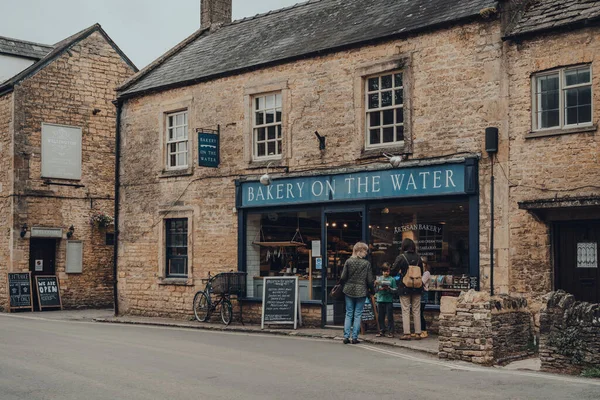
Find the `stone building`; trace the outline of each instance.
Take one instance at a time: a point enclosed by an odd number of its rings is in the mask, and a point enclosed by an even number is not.
[[[548,226],[529,205],[559,194],[589,198],[598,193],[598,147],[593,120],[581,124],[586,133],[565,135],[532,127],[532,74],[569,66],[593,63],[596,28],[583,12],[566,21],[571,29],[563,27],[565,9],[551,12],[538,2],[473,0],[403,2],[387,0],[337,2],[315,1],[232,22],[226,5],[206,7],[201,28],[120,87],[118,99],[121,122],[117,141],[120,148],[118,212],[118,298],[122,313],[189,317],[194,295],[209,272],[247,271],[244,319],[258,321],[265,276],[298,275],[304,322],[310,325],[339,325],[343,318],[343,305],[327,298],[355,241],[368,242],[374,269],[394,260],[402,239],[413,238],[435,277],[428,311],[437,312],[442,295],[453,295],[470,288],[536,299],[553,288],[553,260]],[[595,4],[572,0],[557,7],[594,9]],[[558,152],[545,141],[566,143]],[[495,177],[492,224],[491,175]],[[543,45],[556,42],[557,56]],[[498,145],[493,144],[494,132],[500,132]],[[494,230],[493,253],[490,248],[492,226]],[[584,185],[580,193],[567,190]],[[486,127],[492,139],[486,144]]]
[[[113,228],[99,226],[111,221],[98,216],[112,217],[114,212],[115,144],[116,114],[114,104],[115,88],[136,72],[136,68],[100,26],[96,24],[50,47],[31,45],[45,50],[45,55],[38,54],[36,61],[0,85],[0,309],[8,310],[7,272],[30,272],[34,275],[58,275],[63,307],[103,307],[113,305]],[[96,224],[90,224],[95,215]]]

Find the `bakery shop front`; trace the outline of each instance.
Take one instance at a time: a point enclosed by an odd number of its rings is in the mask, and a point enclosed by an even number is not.
[[[439,308],[441,296],[455,294],[470,288],[478,289],[479,275],[479,220],[478,161],[475,157],[443,161],[425,160],[408,162],[399,168],[364,169],[337,171],[327,174],[289,175],[258,180],[241,180],[236,182],[236,203],[238,211],[238,269],[247,273],[246,302],[261,302],[264,276],[297,276],[299,280],[299,294],[303,312],[311,310],[304,323],[316,326],[341,326],[344,319],[344,302],[331,299],[328,294],[339,279],[344,263],[351,255],[353,245],[360,240],[369,244],[370,260],[375,273],[386,262],[391,264],[398,255],[401,241],[405,238],[412,238],[418,246],[418,252],[427,263],[433,276],[429,308]]]

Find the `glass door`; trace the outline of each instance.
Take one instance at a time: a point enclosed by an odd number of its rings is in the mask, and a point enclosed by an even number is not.
[[[325,316],[324,317],[325,325],[332,326],[343,326],[345,314],[345,304],[344,300],[338,301],[332,299],[328,295],[331,290],[339,280],[341,276],[345,262],[352,254],[353,246],[360,241],[364,241],[363,234],[363,211],[335,211],[325,213],[325,233],[324,253],[325,269],[324,274],[326,294],[326,305],[324,309]]]

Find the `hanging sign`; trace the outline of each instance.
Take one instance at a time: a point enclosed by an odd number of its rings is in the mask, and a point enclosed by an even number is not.
[[[218,131],[207,132],[206,130],[197,129],[198,137],[198,165],[211,168],[218,168],[220,161],[220,135]]]
[[[36,283],[38,299],[38,303],[41,311],[46,308],[58,307],[62,309],[62,302],[61,302],[59,285],[57,276],[35,276]]]
[[[264,324],[293,324],[296,330],[299,319],[301,324],[301,320],[298,283],[298,277],[264,277],[261,323],[261,329],[264,329]]]
[[[31,272],[25,272],[23,273],[8,273],[7,282],[8,280],[9,306],[9,312],[13,309],[18,309],[29,308],[33,312],[33,304],[31,294]]]

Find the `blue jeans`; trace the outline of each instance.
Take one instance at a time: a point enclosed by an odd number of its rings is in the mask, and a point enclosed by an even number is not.
[[[361,319],[366,299],[365,297],[357,298],[345,296],[345,301],[346,311],[344,327],[344,338],[350,338],[350,330],[352,326],[352,339],[358,339],[358,335],[360,330]]]

